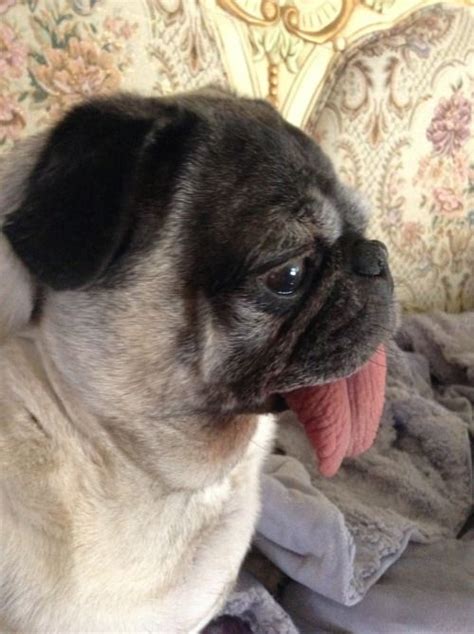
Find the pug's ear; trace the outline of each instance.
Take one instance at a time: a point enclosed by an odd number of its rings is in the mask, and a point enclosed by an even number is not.
[[[145,137],[154,122],[151,118],[132,115],[118,107],[108,107],[106,102],[99,101],[82,105],[72,110],[52,131],[25,185],[24,195],[20,205],[7,217],[3,231],[14,251],[36,279],[55,290],[76,289],[96,279],[110,262],[129,226],[129,210],[124,200],[133,177],[133,167]]]
[[[13,178],[15,183],[6,202],[0,198],[0,268],[2,279],[24,278],[23,322],[31,304],[31,283],[59,291],[77,289],[93,283],[110,265],[117,253],[122,252],[134,220],[135,207],[130,200],[141,171],[152,171],[154,181],[169,180],[173,171],[170,167],[178,162],[181,156],[176,147],[182,147],[194,117],[175,102],[122,95],[111,99],[98,99],[74,108],[52,130],[32,156],[23,156],[23,161],[17,161],[23,178],[16,177],[10,168],[0,175],[2,186]],[[9,300],[2,297],[2,304]]]

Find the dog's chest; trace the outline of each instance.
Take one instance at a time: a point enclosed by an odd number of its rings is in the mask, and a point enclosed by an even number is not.
[[[180,492],[162,496],[155,490],[141,491],[139,483],[135,493],[127,491],[123,504],[131,510],[115,517],[113,508],[102,514],[100,534],[107,534],[105,551],[98,551],[90,557],[84,569],[91,570],[97,558],[110,564],[94,577],[94,588],[90,587],[91,596],[104,591],[112,598],[121,596],[120,605],[125,600],[129,607],[124,616],[124,629],[130,631],[139,626],[145,630],[169,632],[197,632],[221,607],[238,573],[239,567],[249,545],[259,509],[258,484],[261,466],[273,436],[273,421],[271,417],[261,417],[255,435],[244,457],[225,480],[194,493]],[[111,629],[118,628],[116,621]],[[129,578],[123,573],[129,570]]]
[[[105,457],[71,457],[67,450],[74,440],[64,438],[64,444],[41,439],[41,453],[48,460],[38,463],[38,476],[32,480],[13,459],[7,479],[2,480],[1,487],[9,501],[1,507],[4,540],[0,538],[0,576],[7,581],[8,602],[1,596],[2,618],[38,632],[101,631],[123,632],[127,631],[196,632],[220,607],[238,572],[239,566],[250,541],[258,511],[258,481],[261,464],[270,446],[273,429],[272,417],[262,417],[245,455],[224,480],[200,490],[168,492],[135,469],[125,464],[108,464]],[[54,418],[56,426],[61,426],[61,412],[36,378],[26,381],[26,369],[17,359],[24,385],[16,385],[16,397],[3,412],[14,409],[15,425],[1,425],[6,456],[18,451],[18,460],[23,462],[29,445],[34,456],[43,424]],[[34,407],[36,422],[31,428],[31,419],[24,413]]]

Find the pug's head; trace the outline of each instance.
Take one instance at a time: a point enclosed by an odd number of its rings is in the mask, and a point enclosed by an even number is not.
[[[142,98],[125,94],[77,106],[14,167],[11,159],[4,168],[3,235],[0,245],[0,266],[15,283],[9,299],[9,331],[27,323],[60,378],[79,402],[141,461],[173,471],[181,486],[203,481],[195,473],[205,473],[205,479],[236,461],[252,434],[255,414],[283,408],[287,394],[304,387],[326,384],[353,373],[371,358],[394,327],[393,288],[384,244],[364,238],[368,215],[355,197],[338,180],[329,160],[309,137],[283,120],[268,103],[210,90],[169,98]]]

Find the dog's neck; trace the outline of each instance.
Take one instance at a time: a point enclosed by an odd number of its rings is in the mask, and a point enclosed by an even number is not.
[[[75,398],[32,340],[14,337],[0,349],[0,440],[6,443],[2,459],[2,472],[9,502],[5,518],[30,518],[22,525],[21,548],[14,549],[15,557],[9,564],[15,572],[27,569],[39,552],[37,578],[46,580],[40,590],[57,597],[49,584],[66,570],[72,560],[72,586],[79,589],[72,599],[53,604],[46,623],[68,623],[54,631],[73,631],[73,625],[88,631],[103,617],[131,624],[129,631],[139,629],[137,623],[143,624],[143,613],[151,604],[150,630],[173,631],[178,622],[181,631],[197,632],[218,608],[235,576],[251,536],[257,512],[258,472],[270,446],[273,429],[272,417],[260,421],[240,460],[222,476],[204,487],[169,487],[169,473],[165,479],[140,463],[141,451],[132,460],[127,442],[104,427],[104,421],[90,414]],[[188,460],[188,482],[199,480],[199,472],[192,460]],[[106,616],[96,613],[89,597],[102,601]],[[181,447],[182,465],[186,463],[186,447]],[[21,550],[28,539],[30,550]],[[156,462],[160,463],[160,455],[154,455]]]
[[[222,481],[243,456],[253,439],[258,416],[242,415],[229,417],[210,416],[206,414],[197,414],[181,420],[160,420],[159,413],[154,421],[140,421],[139,425],[131,418],[114,419],[105,414],[101,416],[91,412],[78,396],[73,387],[64,380],[47,351],[38,332],[33,331],[27,339],[16,338],[30,349],[36,373],[54,395],[70,426],[70,431],[81,445],[91,455],[96,454],[116,464],[122,471],[127,464],[127,471],[140,471],[156,486],[158,482],[163,492],[181,490],[198,490]]]

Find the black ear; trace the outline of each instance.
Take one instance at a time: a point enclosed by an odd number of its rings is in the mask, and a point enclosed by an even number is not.
[[[54,128],[27,183],[22,204],[8,216],[3,231],[17,255],[39,281],[57,290],[74,289],[94,281],[108,266],[121,246],[130,226],[132,210],[127,201],[136,174],[136,167],[144,148],[150,144],[150,134],[156,141],[156,130],[159,117],[155,100],[135,100],[129,98],[122,101],[100,100],[76,107]]]

